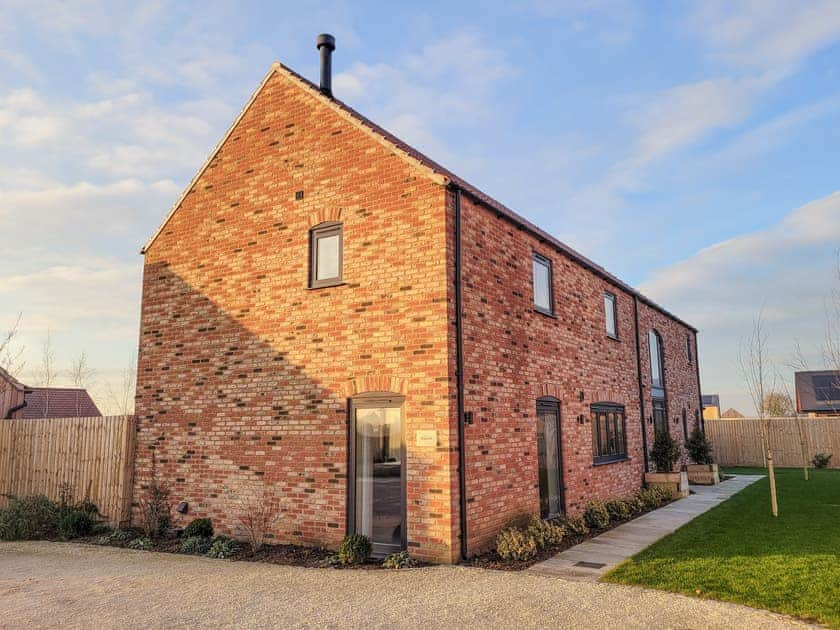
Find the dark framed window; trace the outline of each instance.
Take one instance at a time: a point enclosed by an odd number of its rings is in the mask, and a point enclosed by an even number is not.
[[[618,339],[617,324],[617,299],[615,295],[609,292],[604,292],[604,304],[606,328],[607,335],[614,339]]]
[[[686,358],[688,363],[691,364],[693,359],[692,356],[692,349],[691,336],[686,334]]]
[[[312,228],[310,235],[310,287],[315,288],[338,285],[342,283],[343,271],[343,228],[341,223],[324,223]]]
[[[560,412],[560,401],[552,397],[545,397],[537,400],[537,446],[541,517],[546,518],[554,517],[564,512]]]
[[[689,436],[688,434],[687,415],[687,411],[684,407],[682,410],[682,423],[684,436],[684,440],[687,441]]]
[[[598,464],[627,459],[626,422],[625,410],[623,406],[609,403],[599,403],[591,405],[591,422],[593,429],[593,463]]]
[[[654,398],[652,402],[653,408],[653,416],[654,428],[656,432],[661,431],[669,432],[669,425],[666,410],[666,406],[664,398]]]
[[[549,315],[553,315],[552,266],[549,259],[534,252],[532,259],[532,271],[534,308],[538,311]]]
[[[654,397],[664,397],[664,366],[661,337],[658,332],[654,330],[649,330],[649,356],[650,362],[651,384]]]

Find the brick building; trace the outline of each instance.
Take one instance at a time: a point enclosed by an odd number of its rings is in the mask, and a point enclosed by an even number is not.
[[[245,496],[281,505],[274,540],[335,547],[348,531],[368,533],[378,554],[402,548],[421,558],[449,563],[487,547],[502,526],[524,513],[576,513],[588,500],[626,494],[641,486],[656,422],[682,441],[700,414],[695,330],[573,250],[372,123],[331,95],[329,70],[330,39],[321,38],[321,88],[275,63],[237,119],[146,246],[137,395],[138,428],[135,499],[154,476],[171,484],[173,501],[188,501],[192,515],[210,516],[219,530],[238,534]]]

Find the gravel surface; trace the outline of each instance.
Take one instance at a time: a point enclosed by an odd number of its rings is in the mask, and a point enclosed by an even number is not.
[[[441,566],[399,571],[366,571],[298,568],[255,563],[237,562],[73,544],[36,542],[32,543],[0,543],[0,628],[83,627],[274,627],[525,627],[779,628],[803,625],[774,614],[744,607],[625,586],[567,581],[559,578],[470,568]]]

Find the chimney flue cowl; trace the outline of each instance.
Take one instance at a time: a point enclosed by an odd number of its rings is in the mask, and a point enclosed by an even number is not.
[[[332,96],[331,79],[331,57],[332,53],[335,49],[335,38],[329,34],[319,34],[316,40],[316,47],[320,52],[320,91],[328,96]]]

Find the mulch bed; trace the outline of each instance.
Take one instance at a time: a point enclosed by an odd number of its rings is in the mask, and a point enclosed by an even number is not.
[[[560,544],[539,550],[535,558],[525,561],[511,561],[502,559],[493,549],[462,563],[466,566],[471,566],[494,570],[511,571],[522,571],[540,562],[548,559],[563,551],[588,540],[648,513],[654,510],[647,510],[621,522],[611,523],[608,527],[589,531],[586,535],[570,536],[564,537]],[[660,507],[663,507],[678,499],[663,503]]]

